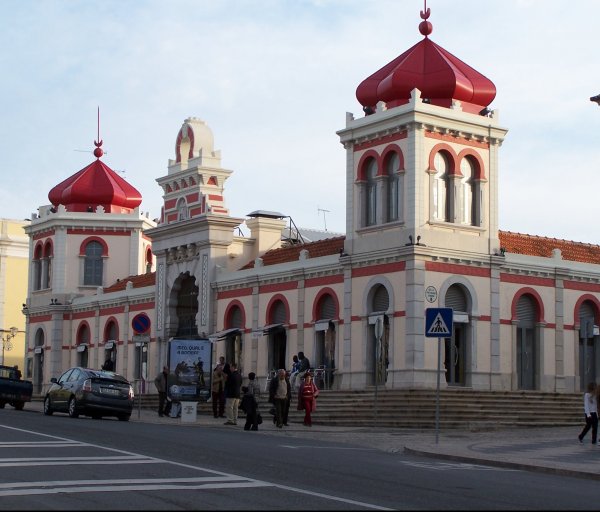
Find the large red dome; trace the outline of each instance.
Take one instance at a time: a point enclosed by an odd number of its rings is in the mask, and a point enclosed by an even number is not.
[[[95,211],[97,206],[102,206],[107,213],[126,213],[141,205],[142,195],[132,186],[106,165],[99,159],[57,185],[49,192],[48,197],[53,206],[64,205],[68,211]]]
[[[356,97],[363,106],[374,110],[378,102],[383,101],[389,108],[407,103],[414,88],[421,90],[421,97],[436,105],[450,107],[453,100],[459,100],[464,111],[478,113],[492,102],[496,94],[496,88],[490,80],[432,41],[426,36],[432,31],[430,22],[424,22],[428,24],[420,28],[425,38],[362,82],[357,88]]]

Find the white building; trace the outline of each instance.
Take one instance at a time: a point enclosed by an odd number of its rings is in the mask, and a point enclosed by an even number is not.
[[[273,368],[289,367],[293,355],[303,350],[313,365],[334,369],[332,387],[355,390],[376,384],[391,388],[435,387],[437,374],[437,341],[425,338],[425,310],[429,307],[453,307],[453,332],[444,341],[443,360],[446,385],[498,390],[536,389],[569,393],[600,377],[600,352],[597,348],[600,304],[600,246],[498,231],[498,156],[507,130],[500,124],[498,111],[487,110],[495,95],[494,83],[430,40],[431,24],[425,19],[419,27],[424,39],[365,80],[356,91],[365,115],[358,118],[346,113],[346,126],[337,132],[346,153],[346,235],[310,243],[283,243],[288,222],[283,214],[258,210],[245,219],[230,217],[224,195],[224,183],[233,171],[223,169],[208,125],[196,118],[186,119],[176,137],[175,160],[169,160],[167,176],[158,178],[165,202],[158,225],[139,213],[136,191],[98,160],[50,191],[51,206],[41,207],[29,226],[31,266],[27,315],[28,352],[37,389],[63,369],[75,364],[101,365],[107,355],[116,360],[116,370],[130,378],[152,379],[166,359],[166,341],[176,336],[208,338],[216,342],[215,356],[221,354],[264,379]],[[84,178],[92,169],[105,178],[106,187]],[[244,220],[251,236],[242,237],[237,229]]]

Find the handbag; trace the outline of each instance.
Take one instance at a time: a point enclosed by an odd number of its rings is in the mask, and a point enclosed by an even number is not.
[[[259,424],[259,425],[263,423],[263,419],[261,414],[260,413],[259,411],[257,414],[257,424]]]

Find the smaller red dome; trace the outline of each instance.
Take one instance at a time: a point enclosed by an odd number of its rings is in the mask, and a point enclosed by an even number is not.
[[[141,205],[142,197],[137,190],[101,161],[99,159],[52,188],[48,195],[50,201],[55,208],[60,204],[64,205],[69,212],[95,211],[97,206],[102,206],[107,213],[121,213],[128,212]]]

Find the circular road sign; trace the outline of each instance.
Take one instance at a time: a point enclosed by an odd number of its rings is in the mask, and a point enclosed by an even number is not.
[[[140,334],[147,332],[150,327],[151,323],[150,318],[144,313],[140,313],[135,316],[132,320],[132,327],[135,333]]]
[[[430,303],[432,303],[436,301],[438,296],[437,289],[433,286],[428,286],[425,291],[425,296],[426,300]]]

